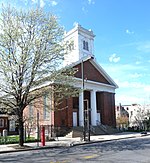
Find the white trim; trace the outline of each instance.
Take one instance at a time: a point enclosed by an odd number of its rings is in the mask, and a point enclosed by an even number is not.
[[[106,92],[115,93],[115,91],[116,87],[112,85],[109,85],[102,83],[95,82],[93,81],[88,80],[84,82],[84,89],[87,90],[93,90],[94,89],[98,91],[96,92],[101,92],[105,91]],[[76,78],[77,81],[74,85],[74,87],[82,88],[82,79],[78,78]]]

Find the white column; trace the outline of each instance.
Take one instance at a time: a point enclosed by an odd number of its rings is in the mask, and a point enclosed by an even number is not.
[[[97,124],[97,109],[96,96],[96,92],[97,91],[93,90],[91,92],[91,124],[92,126],[96,126]]]
[[[84,126],[84,119],[83,106],[83,100],[84,96],[82,91],[79,95],[79,126]]]

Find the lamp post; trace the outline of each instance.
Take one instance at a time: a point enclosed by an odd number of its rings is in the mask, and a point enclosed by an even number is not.
[[[37,146],[39,146],[39,111],[37,109]]]

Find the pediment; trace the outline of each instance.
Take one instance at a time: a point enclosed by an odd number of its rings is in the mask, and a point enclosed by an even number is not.
[[[76,78],[82,78],[82,68],[81,64],[83,63],[84,75],[84,79],[87,80],[93,81],[96,82],[105,84],[110,85],[112,85],[116,87],[116,88],[118,87],[115,83],[110,77],[102,68],[101,66],[100,68],[100,64],[99,66],[95,61],[91,59],[92,60],[88,59],[90,60],[86,60],[83,62],[81,62],[74,66],[76,68],[78,68],[78,72],[75,75]]]

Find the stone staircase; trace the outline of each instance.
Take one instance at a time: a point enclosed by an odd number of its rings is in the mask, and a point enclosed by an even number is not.
[[[96,126],[91,126],[91,131],[90,135],[105,135],[117,133],[119,132],[117,129],[110,126],[105,125],[101,124],[100,124]],[[83,135],[83,127],[79,126],[75,127],[73,127],[71,131],[70,129],[70,131],[65,137],[69,138],[78,137],[82,137]]]

